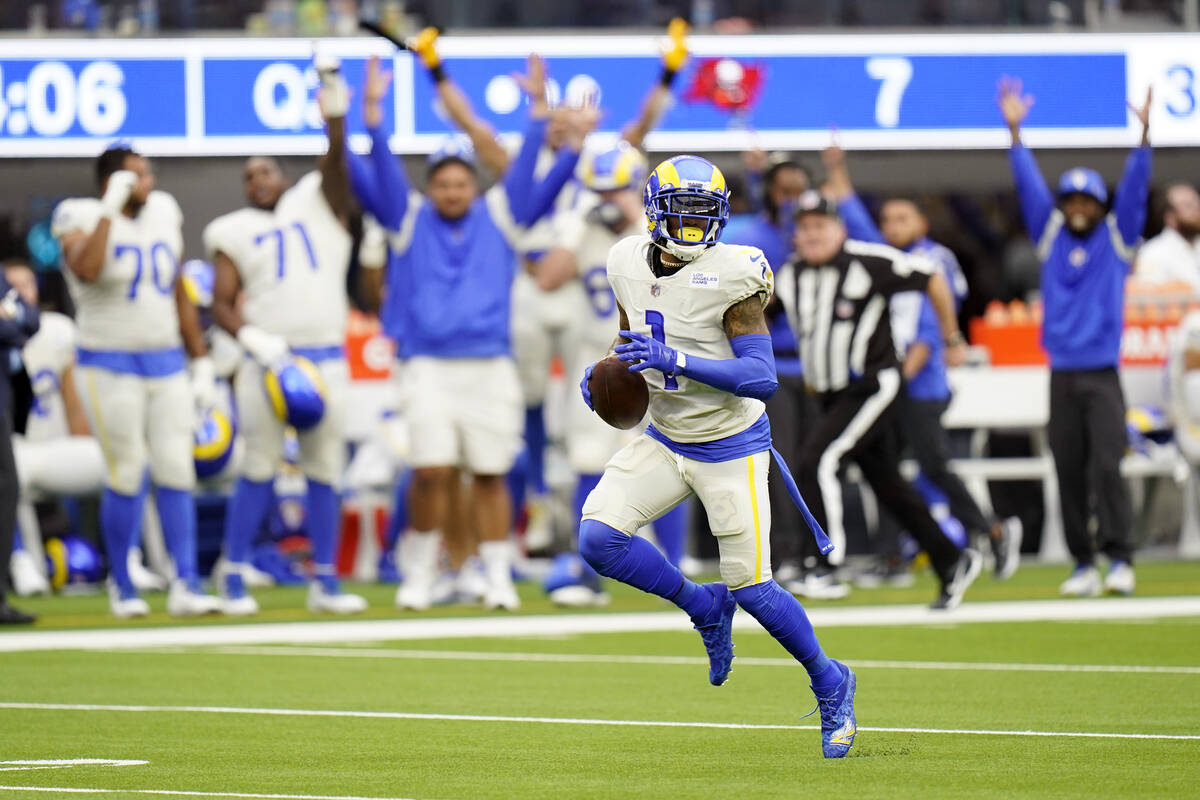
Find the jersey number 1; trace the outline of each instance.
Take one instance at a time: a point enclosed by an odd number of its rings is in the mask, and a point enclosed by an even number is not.
[[[647,310],[645,314],[645,323],[650,327],[652,338],[665,345],[665,335],[664,324],[665,320],[663,314],[657,311]],[[678,383],[675,375],[664,375],[664,390],[678,390]]]

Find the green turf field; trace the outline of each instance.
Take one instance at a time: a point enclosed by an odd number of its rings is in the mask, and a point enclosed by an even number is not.
[[[710,687],[697,635],[681,632],[436,639],[307,646],[180,647],[167,651],[45,651],[0,653],[0,761],[102,758],[149,762],[141,765],[44,768],[0,763],[0,787],[0,798],[154,796],[435,798],[586,797],[1028,797],[1200,797],[1200,617],[1077,622],[955,623],[950,615],[945,623],[897,627],[830,627],[821,633],[827,652],[852,664],[859,674],[858,737],[849,759],[822,760],[815,717],[800,719],[813,705],[804,672],[763,632],[736,631],[739,658],[727,686]],[[34,603],[47,630],[107,625],[103,598],[45,598]],[[1025,569],[1008,585],[982,580],[971,601],[1051,598],[1061,569]],[[1141,566],[1140,595],[1200,594],[1200,564]],[[259,592],[266,622],[310,618],[286,609],[303,601],[298,590]],[[928,601],[931,583],[910,590],[855,592],[853,604]],[[662,611],[658,601],[617,591],[612,609]],[[375,617],[413,617],[386,609],[390,591],[371,588]],[[105,795],[34,791],[34,787],[111,790]],[[547,611],[531,590],[525,610]],[[160,613],[145,624],[168,624]]]

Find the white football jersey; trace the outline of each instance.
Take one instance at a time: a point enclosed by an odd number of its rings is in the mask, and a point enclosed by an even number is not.
[[[581,340],[590,344],[597,343],[605,347],[613,341],[618,325],[617,304],[607,276],[608,255],[618,241],[646,229],[645,217],[641,217],[616,234],[607,226],[590,219],[589,215],[602,201],[593,192],[584,192],[575,207],[555,215],[553,223],[555,245],[568,249],[574,254],[578,269],[577,281],[583,289],[581,306],[573,315],[572,326]]]
[[[607,262],[607,276],[633,331],[645,333],[686,354],[713,359],[735,358],[723,326],[724,314],[732,305],[759,294],[765,307],[773,291],[774,274],[759,248],[717,243],[671,276],[655,277],[648,261],[649,249],[654,246],[646,234],[624,238],[611,249]],[[709,442],[743,432],[763,415],[766,405],[757,399],[740,397],[682,376],[668,378],[656,369],[642,371],[650,388],[649,417],[656,428],[668,438],[683,443]]]
[[[32,386],[34,401],[27,420],[25,437],[31,441],[41,441],[67,436],[69,432],[67,425],[65,408],[61,392],[63,372],[74,363],[77,333],[75,323],[66,315],[50,311],[40,313],[40,324],[38,332],[28,340],[22,349],[21,356]]]
[[[346,278],[353,240],[322,194],[320,172],[313,171],[303,177],[282,195],[273,211],[244,208],[213,220],[202,234],[209,259],[220,250],[237,266],[245,295],[244,318],[247,323],[284,337],[291,346],[325,346],[343,343],[348,313]]]
[[[135,219],[121,214],[112,218],[104,266],[95,282],[82,282],[67,267],[63,270],[76,306],[80,347],[97,350],[138,351],[154,350],[181,346],[181,340],[174,289],[182,252],[182,214],[174,198],[163,191],[153,191]],[[62,201],[54,210],[51,233],[57,238],[75,232],[91,234],[103,215],[102,205],[97,198],[73,198]]]

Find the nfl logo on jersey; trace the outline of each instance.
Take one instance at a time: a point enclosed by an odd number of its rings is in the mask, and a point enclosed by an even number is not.
[[[653,283],[650,288],[650,292],[653,297],[658,297],[661,293],[661,286],[657,283]]]

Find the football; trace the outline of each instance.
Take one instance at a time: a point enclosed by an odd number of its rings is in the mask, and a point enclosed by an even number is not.
[[[635,427],[645,415],[649,405],[649,389],[642,375],[628,370],[629,365],[615,356],[610,356],[596,363],[588,383],[594,410],[608,424],[619,429],[629,429]]]

